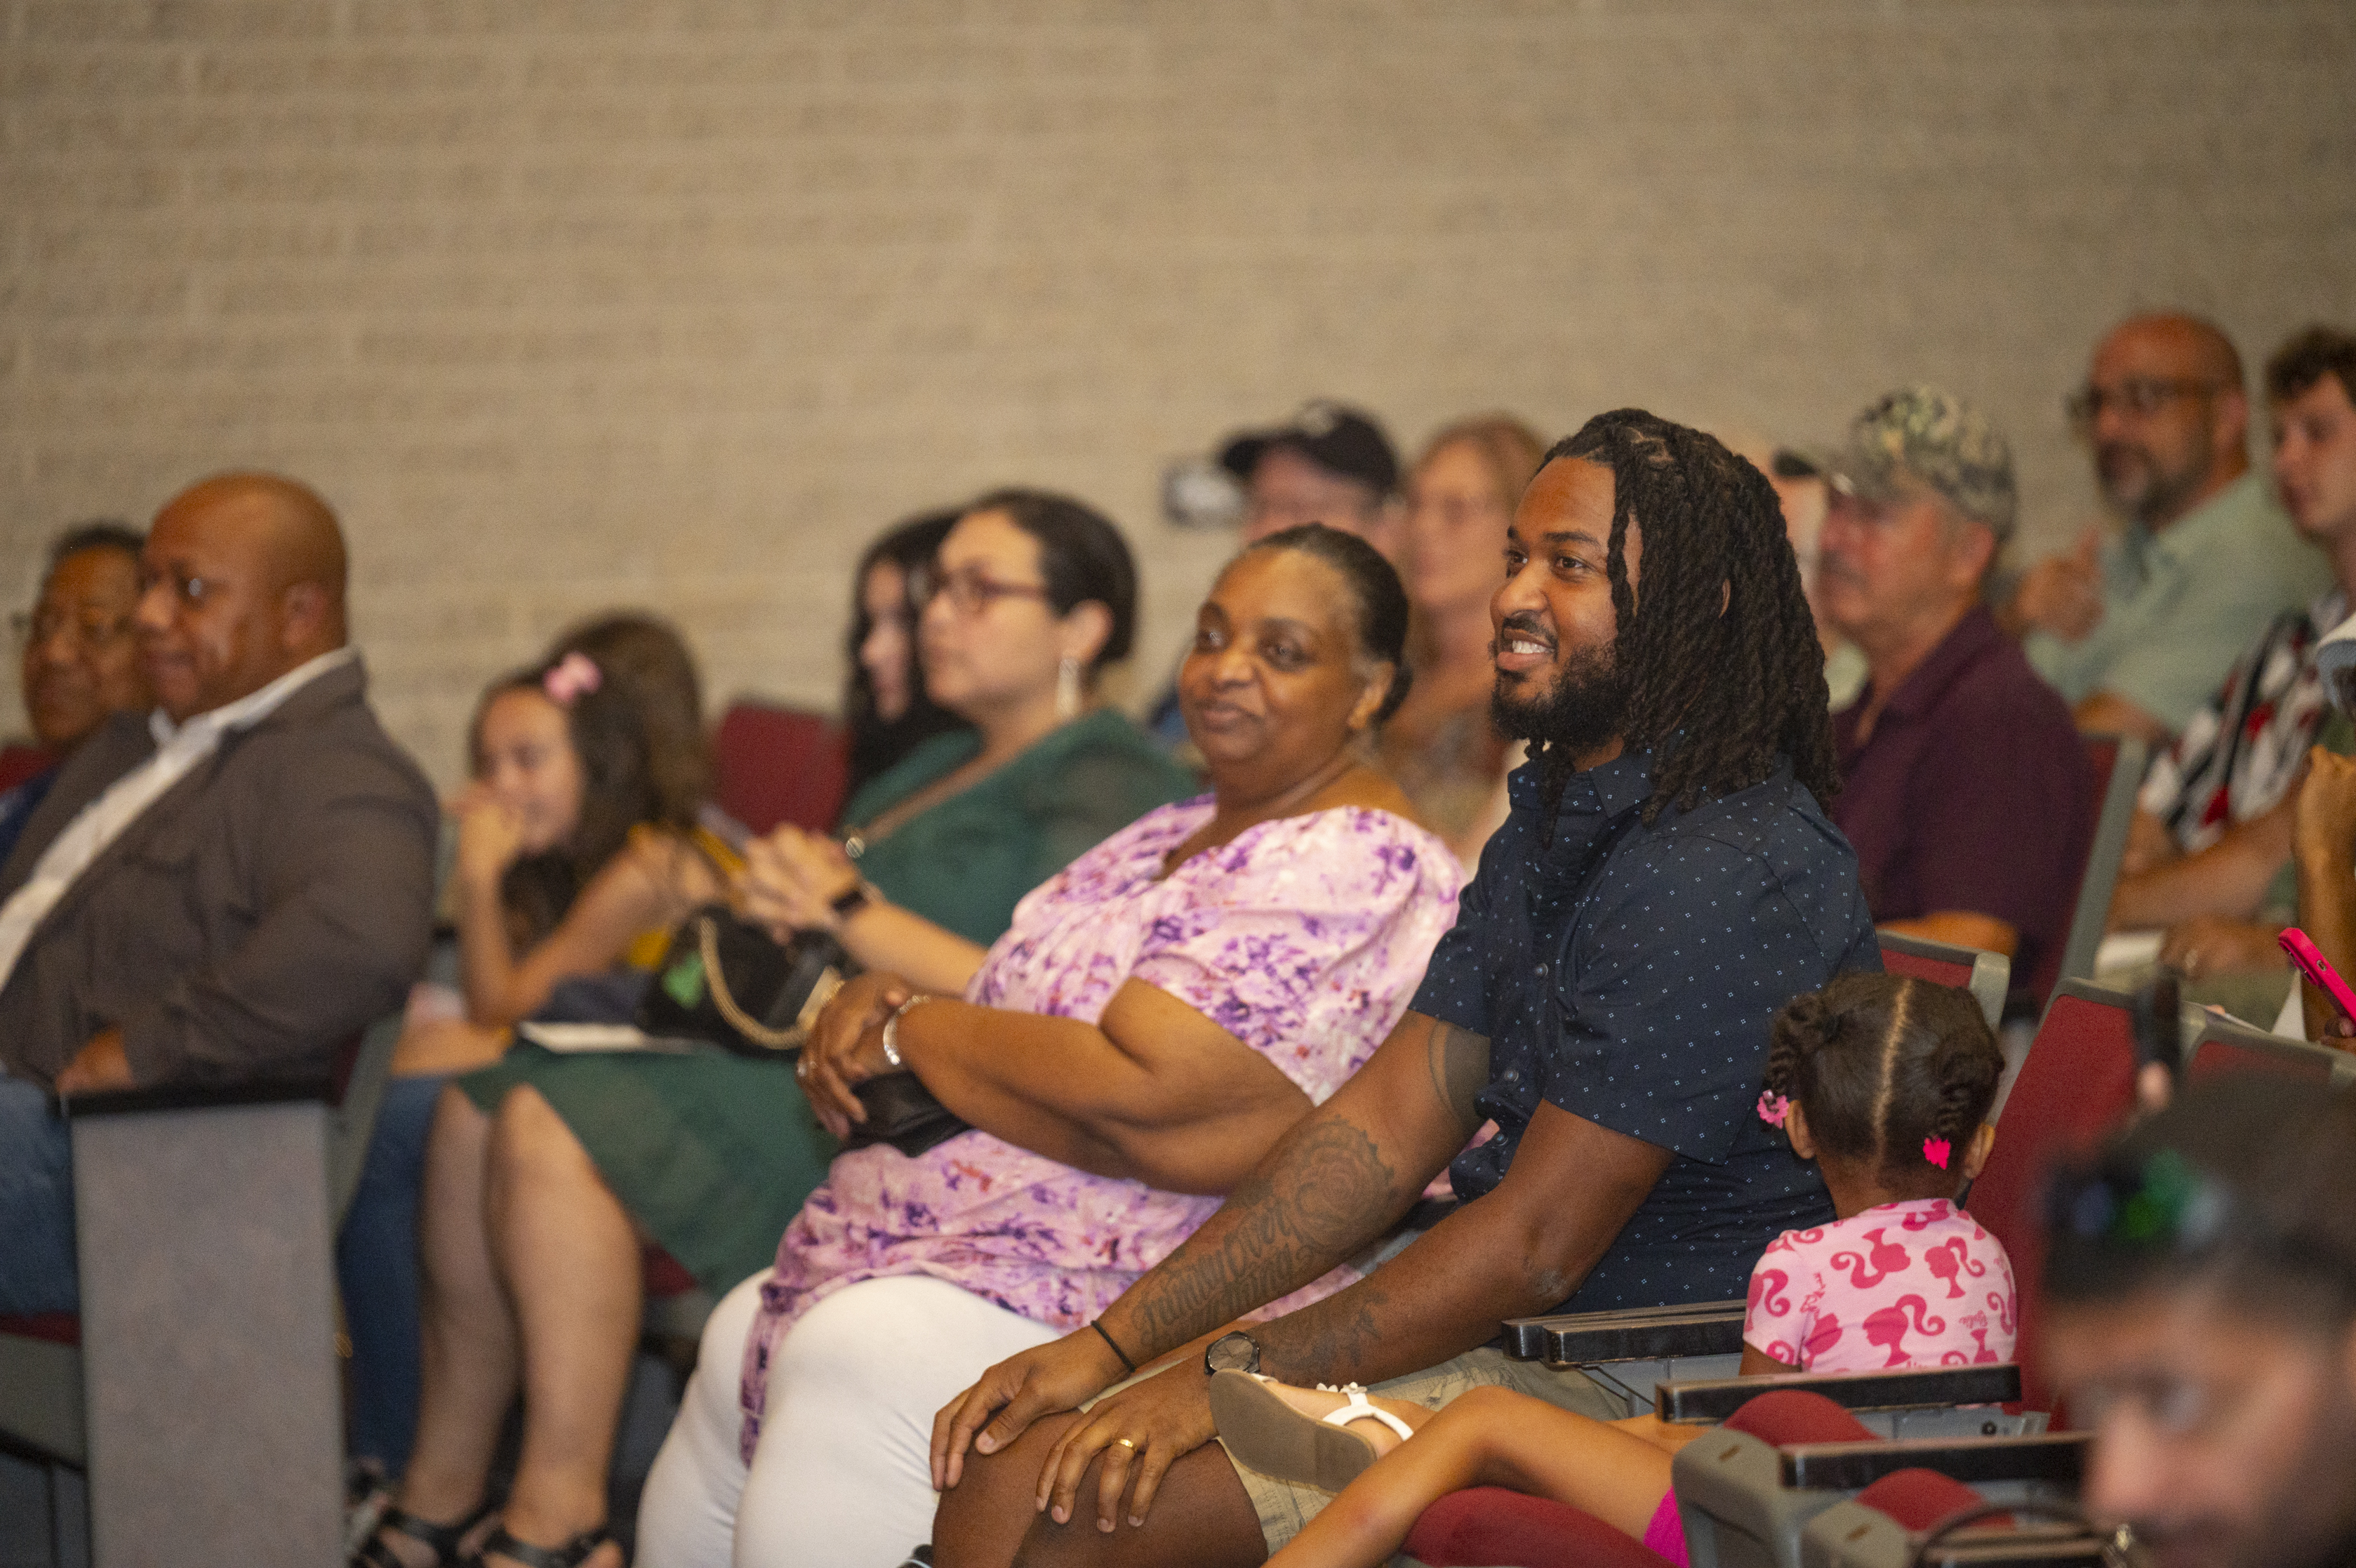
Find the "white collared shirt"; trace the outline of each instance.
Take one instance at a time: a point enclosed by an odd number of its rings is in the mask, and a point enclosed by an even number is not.
[[[5,987],[32,932],[84,871],[155,801],[216,750],[224,735],[255,725],[310,682],[355,660],[357,651],[348,646],[317,656],[254,692],[176,725],[159,707],[148,720],[158,748],[145,763],[124,774],[82,809],[42,854],[25,884],[0,908],[0,987]]]

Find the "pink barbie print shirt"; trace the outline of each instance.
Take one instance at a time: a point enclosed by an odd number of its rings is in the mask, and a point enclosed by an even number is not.
[[[2003,1246],[1945,1197],[1879,1205],[1822,1228],[1784,1232],[1763,1252],[1751,1278],[1743,1337],[1746,1343],[1797,1369],[1826,1372],[2010,1362],[2016,1358],[2018,1314],[2013,1273]]]

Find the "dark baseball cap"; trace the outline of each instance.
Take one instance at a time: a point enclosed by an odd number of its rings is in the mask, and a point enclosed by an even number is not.
[[[1399,489],[1400,465],[1393,446],[1378,424],[1364,413],[1328,400],[1307,403],[1284,426],[1230,436],[1219,452],[1219,465],[1245,483],[1266,453],[1280,446],[1294,450],[1330,473],[1370,486],[1379,496],[1388,496]]]

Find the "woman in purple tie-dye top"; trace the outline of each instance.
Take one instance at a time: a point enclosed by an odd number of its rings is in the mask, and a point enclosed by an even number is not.
[[[772,1561],[856,1564],[892,1562],[931,1531],[928,1440],[934,1411],[997,1359],[1081,1326],[1188,1235],[1287,1128],[1359,1067],[1404,1013],[1435,943],[1452,920],[1462,871],[1440,841],[1415,824],[1397,787],[1362,761],[1361,739],[1402,696],[1406,597],[1388,564],[1355,537],[1313,526],[1276,534],[1231,562],[1203,607],[1179,688],[1191,735],[1205,757],[1213,793],[1149,813],[1033,891],[958,999],[925,997],[894,975],[869,973],[844,988],[814,1029],[803,1082],[838,1134],[862,1115],[853,1086],[894,1070],[909,1071],[973,1127],[911,1158],[882,1144],[842,1153],[783,1237],[776,1269],[730,1293],[707,1328],[696,1377],[649,1483],[641,1515],[641,1561],[652,1567]],[[1340,1270],[1272,1310],[1331,1293],[1352,1276]]]

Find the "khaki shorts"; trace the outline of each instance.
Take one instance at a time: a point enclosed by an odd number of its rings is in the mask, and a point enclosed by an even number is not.
[[[1369,1391],[1436,1410],[1475,1386],[1500,1386],[1536,1397],[1559,1408],[1600,1420],[1616,1420],[1625,1415],[1625,1405],[1580,1371],[1510,1359],[1498,1349],[1484,1348],[1462,1354],[1435,1368],[1373,1385]],[[1284,1545],[1331,1500],[1333,1495],[1304,1484],[1270,1477],[1244,1465],[1229,1453],[1228,1457],[1252,1502],[1270,1553]]]

